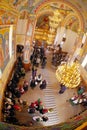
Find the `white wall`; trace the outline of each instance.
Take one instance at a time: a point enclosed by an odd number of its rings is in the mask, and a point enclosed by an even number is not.
[[[69,29],[67,29],[66,34],[66,40],[62,47],[63,49],[63,51],[65,51],[69,53],[72,53],[74,45],[75,45],[75,42],[78,35],[76,35],[78,34],[74,32]]]
[[[63,51],[65,51],[71,54],[73,50],[73,48],[75,44],[76,39],[78,35],[78,34],[74,32],[69,29],[66,30],[64,27],[60,27],[62,28],[58,28],[57,33],[54,44],[60,44],[62,40],[64,33],[66,34],[66,40],[64,44],[62,46]]]
[[[17,28],[16,33],[17,34],[21,35],[19,34],[24,35],[26,34],[27,24],[28,20],[26,19],[18,19],[17,26],[16,30]]]
[[[59,27],[57,30],[57,34],[55,38],[54,44],[58,45],[59,44],[61,43],[63,35],[64,35],[66,29],[63,27]]]

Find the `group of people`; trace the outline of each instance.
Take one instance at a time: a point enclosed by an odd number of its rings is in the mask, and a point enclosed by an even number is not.
[[[39,99],[34,102],[31,102],[31,104],[29,105],[29,108],[28,108],[28,113],[33,114],[37,111],[41,114],[43,115],[43,114],[45,114],[52,111],[53,110],[52,108],[48,109],[43,106],[42,101]],[[47,121],[48,120],[48,117],[47,116],[42,116],[43,121]],[[39,116],[40,117],[40,116]],[[38,117],[37,118],[38,118]],[[40,118],[39,119],[40,119]]]
[[[46,116],[35,116],[34,115],[33,120],[37,122],[43,121],[47,122],[45,121],[48,121],[48,117]]]
[[[36,43],[33,48],[32,55],[31,53],[30,60],[32,65],[38,67],[39,67],[40,63],[41,65],[41,67],[44,68],[45,67],[47,62],[47,58],[45,52],[45,50],[43,46],[40,47],[36,44],[38,43]]]
[[[80,104],[85,107],[87,108],[87,96],[85,91],[85,87],[82,85],[80,86],[79,86],[77,90],[77,94],[73,94],[75,95],[69,99],[69,100],[72,105],[76,105]]]
[[[18,124],[18,119],[16,117],[16,110],[21,111],[21,109],[20,105],[16,102],[16,98],[20,99],[18,98],[20,98],[22,93],[21,92],[18,87],[18,82],[19,84],[20,79],[25,77],[25,71],[23,67],[22,60],[23,59],[19,56],[17,59],[16,65],[15,66],[14,73],[13,73],[10,81],[8,82],[7,87],[5,93],[4,100],[4,104],[2,110],[4,117],[4,121],[8,123],[17,124]],[[23,85],[24,87],[25,92],[27,89],[25,83]]]
[[[18,89],[22,95],[23,94],[27,91],[28,91],[29,85],[28,81],[24,80],[24,81],[23,85],[19,85],[18,88]]]
[[[61,46],[59,45],[55,48],[54,49],[52,57],[52,65],[56,66],[55,67],[59,66],[62,62],[66,62],[68,59],[68,57],[67,52],[63,52]]]
[[[47,85],[47,83],[45,79],[43,81],[42,76],[43,75],[39,74],[37,76],[37,68],[36,70],[33,66],[32,68],[32,75],[30,81],[30,86],[33,90],[38,84],[40,88],[41,89],[45,89]]]
[[[18,124],[18,119],[16,117],[16,111],[21,111],[23,107],[20,106],[24,104],[25,104],[29,105],[25,101],[21,100],[21,95],[27,92],[29,87],[34,88],[38,85],[41,90],[45,89],[47,86],[47,82],[43,77],[41,73],[37,74],[37,70],[40,64],[42,68],[44,68],[47,62],[47,60],[44,47],[43,46],[39,47],[40,46],[35,45],[33,49],[34,49],[32,54],[30,58],[32,66],[32,73],[31,77],[30,82],[25,79],[25,70],[23,66],[23,56],[22,58],[21,52],[23,52],[23,47],[20,48],[20,46],[17,47],[17,52],[21,54],[20,55],[17,58],[16,64],[10,81],[8,82],[6,91],[5,92],[4,106],[2,111],[5,116],[5,121],[8,123]],[[48,119],[48,117],[42,115],[46,113],[47,113],[52,110],[50,109],[44,108],[44,107],[40,99],[39,99],[36,101],[31,103],[28,109],[28,112],[31,113],[35,113],[37,110],[42,116],[40,116],[42,121],[47,121]],[[19,82],[22,77],[23,81],[24,82]],[[40,120],[40,118],[36,117],[36,120]]]
[[[36,110],[40,112],[40,114],[44,114],[48,112],[48,110],[49,109],[45,108],[44,107],[41,100],[39,99],[34,102],[31,102],[31,103],[28,109],[28,112],[32,114],[35,113]]]
[[[25,70],[24,70],[22,61],[21,57],[18,57],[17,60],[14,72],[10,81],[8,82],[7,87],[7,91],[9,91],[14,94],[15,97],[20,98],[21,94],[21,93],[18,88],[18,84],[20,80],[20,79],[25,77]]]
[[[5,91],[3,105],[4,103],[2,110],[3,115],[4,117],[3,121],[9,123],[16,124],[20,125],[20,124],[16,116],[16,111],[21,111],[22,109],[21,104],[24,104],[25,102],[26,101],[21,101],[20,99],[21,95],[27,91],[28,91],[29,83],[25,78],[25,70],[23,66],[23,58],[22,56],[23,46],[17,46],[17,53],[20,55],[18,55],[16,63],[14,68],[15,68],[12,75],[10,80],[9,80]],[[23,81],[23,84],[19,85],[20,79],[23,79],[24,83]]]

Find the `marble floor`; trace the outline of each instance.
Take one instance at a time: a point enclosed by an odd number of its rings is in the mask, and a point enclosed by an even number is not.
[[[69,101],[69,100],[73,95],[73,94],[77,93],[77,90],[75,89],[66,89],[66,90],[63,94],[59,94],[60,87],[55,74],[56,70],[51,64],[51,55],[48,51],[47,54],[47,64],[45,68],[43,69],[39,66],[38,70],[37,71],[37,75],[41,73],[44,80],[45,78],[47,82],[47,86],[46,89],[42,90],[41,91],[38,84],[34,89],[32,89],[29,87],[28,91],[21,96],[21,99],[25,100],[29,103],[27,104],[30,105],[32,101],[33,102],[40,98],[45,108],[53,108],[53,111],[45,114],[48,118],[49,120],[46,122],[40,122],[38,123],[34,121],[32,120],[33,116],[42,116],[37,112],[34,114],[29,114],[28,111],[28,106],[22,106],[22,111],[16,113],[17,115],[17,117],[22,124],[26,124],[27,126],[33,121],[34,125],[42,125],[47,126],[62,123],[60,122],[64,122],[68,119],[71,118],[82,111],[84,108],[80,105],[76,105],[72,106]],[[23,84],[23,82],[26,78],[27,81],[30,81],[31,73],[31,71],[27,71],[29,72],[26,72],[26,75],[24,79],[21,79],[19,84]]]

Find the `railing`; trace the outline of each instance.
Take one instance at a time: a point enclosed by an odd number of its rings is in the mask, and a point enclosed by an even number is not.
[[[27,127],[23,126],[20,126],[9,124],[2,122],[0,122],[0,130],[11,129],[9,128],[16,130],[82,130],[82,128],[86,127],[87,123],[87,110],[83,111],[85,112],[79,113],[79,115],[75,116],[71,119],[67,120],[66,122],[51,126],[46,127],[48,126],[34,126],[36,127],[32,126]]]

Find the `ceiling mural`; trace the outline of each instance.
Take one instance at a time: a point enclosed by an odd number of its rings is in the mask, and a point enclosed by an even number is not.
[[[47,28],[48,30],[49,26],[48,28],[49,21],[48,14],[45,14],[40,17],[38,19],[36,26],[39,28],[44,28],[42,29]]]
[[[79,8],[79,13],[80,11],[83,16],[85,20],[85,27],[87,31],[87,0],[67,0],[69,1],[74,5],[75,5],[78,10]]]
[[[82,14],[85,19],[85,25],[87,25],[87,0],[60,0],[62,1],[56,0],[1,0],[0,5],[0,24],[5,24],[16,23],[18,17],[19,18],[23,18],[21,19],[29,18],[30,16],[30,14],[34,14],[34,15],[38,13],[41,11],[43,11],[51,9],[51,10],[58,9],[61,14],[61,17],[65,18],[68,14],[72,12],[76,13],[76,12],[73,7],[75,6],[76,7],[78,12],[79,12],[79,16],[81,15],[82,17]],[[69,24],[67,25],[74,28],[76,27],[72,27],[75,25],[76,26],[75,22],[78,23],[75,18],[72,18],[76,20],[71,20]],[[37,22],[40,24],[41,21],[41,25],[44,21],[44,19],[48,19],[47,18],[46,12],[45,15],[44,13],[42,17],[41,15],[43,21],[40,20],[40,18],[39,18],[40,22]],[[46,20],[45,22],[47,22]],[[38,11],[39,9],[39,12]]]
[[[7,0],[1,1],[3,0],[1,0],[0,5],[0,25],[7,24],[16,24],[17,20],[17,16],[19,15],[19,12],[13,8],[13,7],[10,2],[9,4]]]
[[[87,0],[80,0],[80,2],[83,8],[87,11]]]
[[[28,8],[31,7],[32,7],[32,9],[38,8],[38,6],[42,5],[44,3],[49,2],[50,3],[55,2],[55,7],[57,2],[61,2],[63,3],[67,1],[68,2],[73,3],[75,5],[80,9],[82,9],[82,8],[86,10],[87,10],[87,5],[86,7],[87,3],[87,0],[66,0],[62,2],[62,0],[61,1],[54,0],[56,1],[50,0],[1,0],[1,3],[5,3],[9,5],[13,6],[13,8],[15,8],[20,11],[21,10],[25,7],[29,10],[32,10]]]
[[[74,16],[75,12],[72,8],[71,8],[66,5],[66,4],[59,2],[58,3],[54,3],[48,4],[44,6],[44,10],[47,10],[47,14],[45,11],[45,14],[42,15],[41,13],[41,15],[38,19],[37,23],[37,27],[42,28],[40,29],[49,27],[49,25],[47,27],[47,24],[49,24],[49,19],[50,18],[48,18],[50,14],[48,14],[48,11],[54,12],[55,10],[59,10],[58,11],[61,15],[61,25],[69,28],[73,30],[73,31],[77,31],[80,26],[78,18],[75,14]],[[43,12],[43,8],[40,9],[40,14],[42,10]]]

